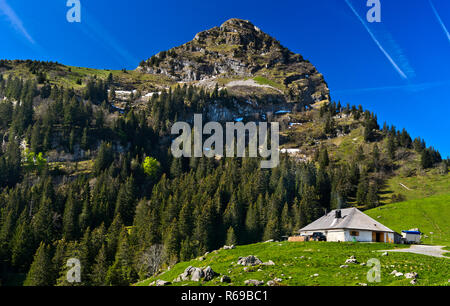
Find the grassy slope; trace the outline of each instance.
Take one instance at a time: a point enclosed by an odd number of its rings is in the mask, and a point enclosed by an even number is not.
[[[317,242],[298,243],[282,242],[262,243],[237,247],[236,249],[215,251],[208,255],[204,261],[194,260],[177,264],[171,269],[155,277],[136,284],[140,286],[146,286],[156,279],[172,281],[189,266],[202,267],[211,266],[217,273],[229,275],[232,281],[232,285],[238,286],[243,285],[245,280],[252,279],[261,280],[266,282],[275,278],[282,278],[280,285],[301,286],[317,285],[326,286],[351,286],[367,282],[369,286],[376,285],[410,285],[408,280],[403,277],[395,277],[389,274],[395,269],[404,273],[412,271],[419,273],[418,285],[449,285],[448,280],[450,269],[448,259],[430,257],[422,255],[399,253],[391,253],[387,256],[382,256],[378,250],[390,249],[398,246],[383,244],[376,244]],[[373,257],[381,261],[381,283],[368,283],[366,276],[370,268],[365,266],[350,264],[348,268],[340,268],[351,255],[355,255],[359,262],[366,262]],[[275,262],[275,266],[260,266],[244,271],[242,266],[234,265],[240,256],[255,255],[264,262],[271,260]],[[220,276],[209,282],[187,282],[175,283],[175,285],[204,285],[208,286],[223,285],[229,285],[220,283]],[[311,277],[317,273],[318,277]]]
[[[444,175],[437,174],[437,168],[426,172],[419,173],[417,176],[405,177],[401,175],[398,175],[388,180],[386,190],[398,194],[402,194],[408,200],[420,199],[434,195],[447,194],[450,190],[450,174]],[[402,184],[409,188],[409,190],[399,185]]]
[[[77,90],[82,89],[85,85],[87,79],[94,77],[98,79],[106,79],[111,72],[114,78],[114,83],[120,84],[120,88],[129,89],[127,90],[136,89],[146,91],[152,91],[158,88],[171,86],[175,83],[167,77],[160,75],[144,74],[137,71],[107,70],[68,66],[61,65],[51,70],[45,72],[47,79],[51,85],[56,85],[68,88],[73,88]],[[36,79],[36,76],[31,73],[25,63],[9,63],[13,68],[2,73],[6,79],[11,73],[14,76],[26,79]],[[81,79],[83,83],[82,85],[77,84],[77,80]]]
[[[422,239],[424,243],[439,245],[450,245],[450,193],[448,193],[421,199],[410,200],[408,201],[379,207],[365,212],[370,216],[383,224],[400,233],[402,230],[406,230],[417,227],[429,237]]]
[[[196,259],[189,262],[182,262],[158,276],[136,284],[140,286],[146,286],[156,279],[172,281],[188,266],[202,267],[211,266],[217,273],[229,275],[232,280],[232,285],[244,285],[244,281],[248,279],[262,280],[266,282],[275,278],[283,279],[280,285],[302,286],[317,285],[325,286],[332,285],[352,286],[361,283],[367,283],[366,274],[370,268],[358,265],[352,265],[348,268],[342,270],[340,267],[350,255],[355,255],[359,262],[365,262],[371,258],[377,258],[381,261],[382,269],[382,276],[381,283],[369,283],[369,285],[410,285],[408,280],[403,277],[396,278],[390,274],[394,269],[404,273],[413,271],[419,273],[418,285],[449,285],[450,266],[448,260],[421,255],[404,253],[391,253],[386,257],[381,255],[377,250],[405,247],[386,244],[378,244],[315,242],[302,243],[276,242],[239,246],[233,250],[223,250],[215,251],[208,255],[204,261]],[[396,231],[418,227],[427,234],[429,238],[423,238],[425,243],[444,245],[450,245],[450,193],[427,198],[411,200],[406,202],[393,204],[366,211],[367,214]],[[244,271],[242,266],[234,265],[240,256],[256,255],[263,261],[273,260],[276,266],[270,266],[252,267],[249,272]],[[209,282],[182,282],[175,285],[224,285],[217,278]],[[319,277],[310,277],[317,273]],[[450,251],[450,247],[445,248]]]

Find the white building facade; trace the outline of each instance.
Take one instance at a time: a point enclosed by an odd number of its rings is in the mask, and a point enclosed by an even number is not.
[[[300,235],[305,236],[313,235],[313,233],[321,232],[326,236],[327,241],[338,242],[376,242],[395,243],[394,238],[395,232],[355,208],[347,208],[349,209],[335,210],[322,217],[305,227],[299,230]]]

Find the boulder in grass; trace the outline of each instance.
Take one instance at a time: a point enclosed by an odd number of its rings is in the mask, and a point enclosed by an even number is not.
[[[412,273],[406,273],[405,276],[406,279],[414,279],[418,277],[418,273],[414,272],[410,272]]]
[[[259,265],[263,264],[263,262],[255,256],[251,255],[250,256],[244,257],[240,257],[237,263],[239,265],[248,266],[252,266]]]
[[[247,280],[243,283],[246,285],[248,285],[259,286],[264,285],[264,282],[263,281],[255,280]]]
[[[204,279],[205,281],[209,281],[213,279],[214,277],[218,275],[215,271],[214,272],[210,266],[209,266],[203,270]]]
[[[263,265],[270,266],[275,265],[275,263],[271,260],[267,261],[269,262],[264,262]]]
[[[194,281],[198,282],[199,281],[204,277],[204,273],[202,269],[198,268],[194,268],[194,271],[192,273],[191,280]]]
[[[176,279],[177,282],[185,281],[189,280],[191,276],[195,269],[194,267],[190,266],[188,267],[187,267],[183,273],[179,275]]]
[[[221,283],[231,283],[231,278],[229,276],[225,275],[223,275],[220,280]]]
[[[162,280],[158,280],[155,282],[155,286],[166,286],[171,284],[170,282]]]
[[[344,262],[347,264],[347,263],[358,264],[358,262],[355,256],[352,256]]]

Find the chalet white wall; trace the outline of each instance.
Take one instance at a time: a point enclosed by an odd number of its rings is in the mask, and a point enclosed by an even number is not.
[[[351,236],[351,231],[347,230],[346,233],[346,241],[353,241],[353,238],[356,238],[356,241],[361,242],[372,242],[372,232],[370,231],[357,231],[359,232],[359,236]]]
[[[321,232],[325,234],[327,238],[327,241],[336,242],[352,242],[354,237],[358,242],[373,242],[372,231],[358,231],[360,236],[351,236],[351,230],[337,229],[338,230],[316,231]],[[394,233],[384,233],[384,241],[388,244],[390,241],[394,242]],[[300,233],[303,235],[311,235],[314,233],[309,231],[305,231]]]
[[[332,231],[328,231],[326,234],[327,238],[327,241],[337,242],[338,241],[349,241],[347,240],[346,239],[346,234],[344,230],[336,230]]]

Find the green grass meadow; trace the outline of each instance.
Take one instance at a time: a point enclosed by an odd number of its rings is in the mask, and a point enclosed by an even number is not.
[[[283,280],[277,284],[283,286],[358,286],[362,283],[372,286],[412,286],[409,279],[403,277],[396,277],[390,274],[394,270],[404,273],[411,272],[418,272],[417,285],[450,285],[448,281],[450,277],[450,265],[448,259],[431,257],[422,255],[403,253],[390,253],[386,256],[382,256],[381,250],[405,247],[390,244],[374,243],[345,243],[323,242],[289,242],[285,241],[239,246],[232,250],[225,250],[215,251],[207,255],[205,260],[194,260],[177,264],[169,270],[157,276],[136,284],[138,286],[147,286],[153,281],[159,279],[171,282],[189,266],[203,268],[209,266],[217,273],[228,275],[231,279],[231,284],[220,283],[220,276],[208,282],[178,282],[171,285],[184,286],[217,286],[221,285],[232,286],[243,286],[246,279],[254,279],[266,282],[278,278]],[[372,258],[380,259],[381,269],[381,283],[369,283],[366,276],[371,267],[354,264],[348,264],[349,268],[339,268],[345,264],[345,260],[353,254],[360,263],[365,263]],[[271,260],[276,264],[272,266],[254,266],[244,271],[244,267],[236,264],[239,257],[254,255],[264,262]]]
[[[365,212],[368,215],[395,231],[399,233],[403,230],[418,228],[428,237],[422,236],[423,243],[437,245],[450,246],[450,193],[448,193],[421,199],[417,199],[399,203],[382,206]]]

